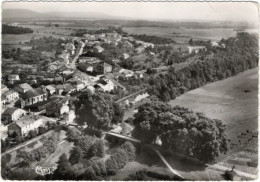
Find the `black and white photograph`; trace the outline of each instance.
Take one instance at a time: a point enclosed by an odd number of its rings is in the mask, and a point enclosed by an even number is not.
[[[1,5],[2,22],[1,27],[1,165],[1,181],[27,180],[34,181],[212,181],[250,181],[258,179],[258,86],[259,39],[259,2],[236,2],[224,1],[220,2],[200,1],[185,2],[121,1],[58,1],[54,2],[40,1],[3,1]]]

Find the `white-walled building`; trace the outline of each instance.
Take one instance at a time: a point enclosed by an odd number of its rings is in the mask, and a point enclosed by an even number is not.
[[[19,96],[18,92],[17,92],[13,90],[10,90],[8,91],[3,94],[2,93],[2,98],[5,98],[6,100],[6,102],[11,102],[19,98]]]
[[[44,126],[46,123],[46,117],[45,117],[38,115],[26,115],[28,116],[24,116],[8,126],[8,134],[11,135],[15,133],[19,136],[24,137],[25,137],[28,135],[29,131],[34,130],[39,130],[37,129],[41,126]]]
[[[29,90],[23,94],[21,96],[21,107],[23,108],[25,106],[29,106],[35,104],[39,102],[46,101],[47,99],[47,92],[41,88],[35,88],[37,89]]]
[[[20,84],[14,87],[14,91],[15,90],[20,93],[21,93],[21,94],[26,92],[26,91],[34,89],[27,83],[22,83],[24,84]]]
[[[15,121],[17,120],[23,116],[25,116],[27,112],[25,110],[18,108],[12,107],[7,108],[3,113],[1,118],[2,122],[2,123],[7,124],[11,123],[9,122]]]
[[[134,72],[132,70],[124,69],[120,69],[119,72],[120,76],[124,78],[129,78],[134,76]]]
[[[69,109],[68,102],[70,98],[69,96],[65,96],[65,97],[58,101],[56,101],[56,100],[50,103],[46,109],[46,115],[48,116],[59,117],[65,113],[69,113]]]
[[[15,74],[12,74],[8,75],[8,80],[10,83],[14,83],[14,81],[19,81],[20,79],[19,75]]]
[[[9,90],[6,85],[2,84],[1,85],[1,92],[2,94],[8,91],[9,91]]]

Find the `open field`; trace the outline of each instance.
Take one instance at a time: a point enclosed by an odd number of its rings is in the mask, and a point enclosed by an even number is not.
[[[196,39],[209,40],[218,41],[222,39],[223,38],[225,39],[230,37],[234,37],[237,33],[231,28],[214,28],[210,29],[206,28],[202,29],[182,28],[160,27],[124,27],[123,30],[128,33],[133,34],[142,34],[159,36],[168,38],[172,38],[174,40],[178,42],[186,42],[191,38]],[[256,32],[252,29],[253,30],[249,29],[245,31],[252,32]],[[174,32],[175,34],[172,33]]]
[[[169,102],[172,106],[177,105],[183,106],[193,110],[197,112],[202,112],[208,117],[214,119],[219,119],[223,121],[227,126],[228,136],[233,140],[237,139],[239,135],[247,130],[253,131],[257,129],[257,115],[258,101],[257,97],[258,91],[258,82],[257,75],[258,69],[257,68],[250,70],[246,71],[235,76],[224,80],[215,82],[194,90],[188,92]],[[250,92],[245,92],[246,89]]]
[[[231,140],[230,147],[230,151],[227,156],[220,163],[221,165],[229,167],[235,165],[237,170],[247,172],[252,174],[256,174],[258,146],[258,98],[258,68],[246,71],[235,76],[224,80],[215,82],[194,90],[188,92],[169,102],[172,106],[179,105],[195,111],[204,113],[207,117],[214,119],[219,119],[227,125],[227,135]]]
[[[28,42],[33,38],[35,37],[52,36],[57,38],[64,37],[71,37],[70,34],[75,31],[72,29],[61,27],[48,27],[37,25],[29,25],[23,24],[25,25],[17,25],[23,27],[30,28],[34,31],[33,33],[23,34],[2,34],[2,49],[5,50],[9,50],[15,48],[21,47],[25,47],[26,46],[22,45],[23,43]]]
[[[167,161],[175,171],[176,171],[181,175],[187,179],[197,180],[202,181],[208,181],[215,180],[213,181],[224,180],[221,172],[217,171],[209,168],[203,165],[197,164],[183,158],[169,154],[168,155],[164,154],[164,156]],[[163,162],[161,161],[157,163],[157,166],[164,166]]]

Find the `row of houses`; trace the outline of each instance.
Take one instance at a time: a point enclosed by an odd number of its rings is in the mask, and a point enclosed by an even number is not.
[[[113,70],[112,65],[109,64],[103,61],[97,60],[94,62],[83,62],[79,63],[78,67],[80,70],[90,74],[94,74],[98,75],[102,74],[111,73]]]
[[[69,101],[70,97],[68,96],[64,96],[66,97],[53,98],[39,103],[38,107],[41,111],[45,111],[46,112],[42,112],[47,116],[38,115],[34,115],[33,112],[24,110],[24,109],[12,107],[7,108],[2,114],[1,119],[2,123],[1,128],[1,138],[5,140],[8,136],[12,137],[15,132],[15,136],[26,137],[29,132],[29,131],[33,130],[37,131],[40,127],[45,127],[47,121],[50,122],[56,122],[57,120],[58,119],[53,119],[49,117],[60,118],[66,118],[65,122],[72,122],[75,118],[75,112],[69,108]]]

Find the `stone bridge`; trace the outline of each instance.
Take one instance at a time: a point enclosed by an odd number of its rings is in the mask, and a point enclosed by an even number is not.
[[[127,96],[120,99],[114,102],[121,104],[129,104],[130,102],[135,103],[149,96],[149,94],[147,92],[147,88],[145,88],[141,90]]]

